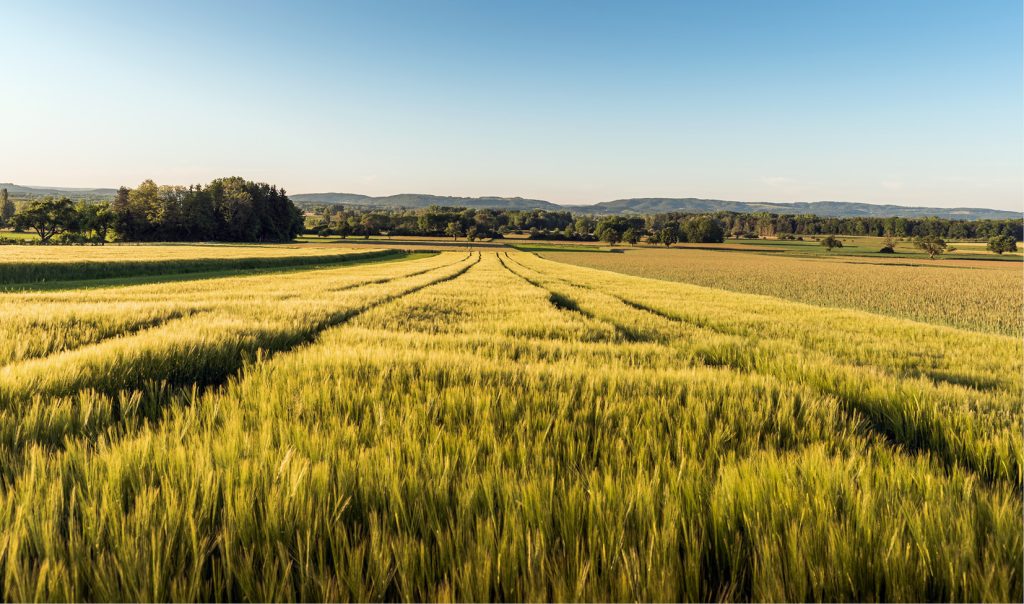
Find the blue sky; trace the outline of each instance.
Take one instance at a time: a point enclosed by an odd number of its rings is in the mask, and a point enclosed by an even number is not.
[[[758,2],[569,2],[453,1],[383,2],[178,2],[1,2],[0,182],[60,186],[118,186],[152,178],[162,183],[191,183],[231,174],[278,183],[292,192],[344,191],[378,195],[406,192],[537,197],[570,204],[645,196],[705,197],[759,201],[838,200],[1024,210],[1024,97],[1021,2]]]

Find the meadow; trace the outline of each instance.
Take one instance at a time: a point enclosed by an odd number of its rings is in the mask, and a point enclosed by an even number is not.
[[[985,306],[965,302],[968,330],[884,314],[630,275],[557,262],[528,252],[496,250],[409,254],[396,260],[301,268],[285,272],[100,287],[0,293],[0,590],[5,600],[416,600],[1020,601],[1024,595],[1024,434],[1024,345],[1011,328],[992,326]],[[635,254],[577,253],[591,263]],[[865,280],[855,264],[828,268]]]
[[[661,280],[678,281],[727,290],[767,295],[817,305],[856,309],[926,322],[1020,337],[1024,336],[1024,263],[1009,258],[984,260],[897,258],[861,255],[818,257],[781,253],[757,253],[761,249],[739,250],[637,247],[629,249],[621,248],[622,253],[580,253],[550,249],[541,250],[541,255],[552,260]]]

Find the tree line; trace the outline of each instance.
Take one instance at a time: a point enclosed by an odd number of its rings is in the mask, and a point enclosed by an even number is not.
[[[0,216],[4,224],[19,230],[35,232],[43,243],[105,243],[112,234],[118,241],[192,241],[281,242],[293,240],[303,230],[303,214],[289,199],[284,190],[268,184],[249,181],[239,177],[214,179],[207,185],[178,186],[158,185],[150,179],[133,188],[121,187],[113,201],[93,203],[83,201],[76,204],[66,197],[47,197],[26,202],[15,212],[6,190],[0,191]]]
[[[957,220],[931,217],[926,218],[878,217],[825,217],[814,215],[791,215],[768,213],[758,213],[744,214],[728,212],[720,212],[715,214],[721,221],[729,236],[736,237],[755,236],[768,237],[788,235],[801,236],[835,235],[893,237],[938,237],[946,239],[985,239],[996,237],[1009,236],[1018,241],[1024,239],[1024,222],[1020,219],[986,220]]]
[[[600,217],[574,214],[569,211],[474,209],[432,206],[424,209],[363,209],[340,206],[320,206],[307,217],[307,232],[311,234],[351,236],[427,236],[475,239],[499,238],[509,233],[525,234],[534,239],[619,242],[635,243],[641,240],[668,245],[685,242],[698,243],[722,242],[725,238],[796,237],[826,235],[868,235],[884,237],[939,237],[945,239],[985,239],[1003,237],[1020,240],[1024,237],[1024,223],[1020,220],[986,220],[962,221],[934,218],[836,218],[807,215],[794,216],[763,213],[749,214],[722,212],[703,214],[670,213],[639,216],[614,216]]]
[[[371,210],[329,206],[321,208],[307,219],[307,233],[325,236],[423,236],[463,238],[470,240],[500,238],[510,233],[525,234],[534,239],[619,242],[636,243],[642,238],[679,242],[721,242],[725,234],[719,222],[711,216],[685,216],[669,221],[640,216],[636,217],[575,215],[568,211],[481,209],[432,206],[424,209],[381,209]]]
[[[207,185],[161,186],[148,179],[133,189],[122,187],[112,202],[73,202],[66,198],[46,198],[24,202],[17,211],[6,190],[0,190],[0,225],[36,232],[43,242],[101,243],[113,238],[122,241],[209,241],[264,242],[289,241],[300,233],[349,236],[427,236],[478,239],[500,238],[509,233],[525,234],[534,239],[637,243],[641,240],[659,244],[720,242],[727,238],[792,237],[836,235],[958,239],[992,239],[1019,241],[1024,239],[1024,220],[983,220],[965,221],[934,218],[839,218],[804,215],[720,212],[702,214],[670,213],[636,216],[592,216],[563,211],[455,208],[434,206],[422,209],[371,209],[332,205],[316,207],[305,216],[280,188],[233,177],[214,180]]]

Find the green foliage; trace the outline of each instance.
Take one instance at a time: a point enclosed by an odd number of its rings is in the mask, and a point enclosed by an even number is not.
[[[990,238],[987,243],[987,249],[1000,255],[1007,252],[1017,252],[1017,243],[1011,236],[1001,236]]]
[[[842,248],[843,244],[841,240],[832,235],[828,235],[820,240],[820,245],[826,248],[827,251],[831,252],[832,249],[838,248]]]
[[[699,216],[686,219],[682,224],[681,228],[685,235],[686,241],[692,243],[721,243],[724,239],[724,229],[718,220],[710,216]]]
[[[802,240],[804,236],[824,234],[881,236],[893,232],[914,234],[951,233],[962,238],[985,237],[995,234],[1022,237],[1022,221],[970,221],[903,219],[828,218],[816,216],[785,216],[765,213],[745,214],[718,212],[711,214],[692,214],[676,213],[639,216],[608,216],[599,218],[562,211],[459,208],[434,206],[417,209],[389,209],[321,205],[310,207],[315,215],[309,218],[308,232],[326,235],[356,236],[379,235],[452,236],[446,233],[448,224],[456,222],[463,233],[475,226],[479,238],[496,238],[514,232],[529,232],[534,239],[596,241],[622,241],[626,230],[632,228],[641,240],[646,236],[649,242],[671,245],[677,242],[714,243],[723,241],[726,234],[740,238],[776,237],[785,240]]]
[[[458,222],[449,222],[445,229],[445,235],[452,237],[455,241],[462,234],[462,230]]]
[[[79,227],[79,217],[72,201],[65,197],[58,198],[45,197],[44,198],[30,202],[19,212],[14,216],[14,223],[18,228],[33,230],[39,237],[40,241],[45,243],[58,234],[77,231]]]
[[[146,180],[134,189],[120,188],[113,203],[114,228],[119,239],[127,241],[224,241],[247,242],[282,242],[294,239],[304,228],[302,214],[282,190],[278,190],[276,186],[248,181],[238,177],[216,179],[205,186],[159,186],[151,180]]]
[[[629,218],[618,216],[601,218],[597,221],[594,234],[597,239],[607,242],[612,245],[624,240],[626,232],[632,230],[633,232],[632,236],[639,240],[639,232],[646,227],[642,218]]]
[[[946,251],[948,246],[946,242],[938,236],[929,235],[915,238],[914,242],[915,246],[927,253],[932,259]]]
[[[655,241],[668,247],[680,241],[681,235],[678,222],[668,222],[655,233]]]
[[[0,227],[6,226],[11,223],[16,210],[12,199],[10,199],[7,187],[0,190]]]

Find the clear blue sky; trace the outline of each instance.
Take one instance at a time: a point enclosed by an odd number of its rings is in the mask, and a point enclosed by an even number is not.
[[[1024,191],[1022,12],[1020,0],[966,2],[762,1],[652,2],[381,1],[357,2],[4,2],[0,10],[0,180],[32,185],[117,186],[152,178],[162,183],[191,183],[231,174],[278,183],[293,193],[339,191],[379,195],[406,192],[537,197],[570,204],[649,195],[776,201],[842,200],[943,206],[966,205],[1022,210]]]

